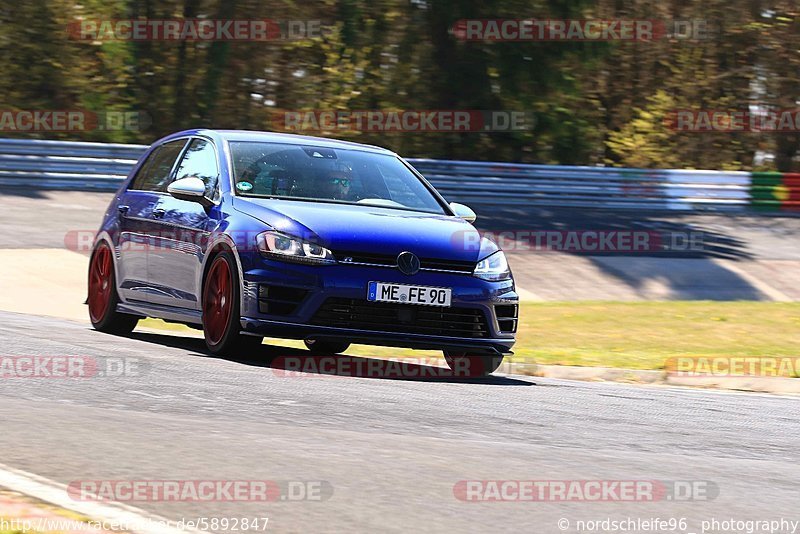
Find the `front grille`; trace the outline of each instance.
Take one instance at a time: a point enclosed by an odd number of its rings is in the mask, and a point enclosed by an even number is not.
[[[261,313],[273,315],[292,315],[308,294],[308,290],[300,288],[262,284],[258,286],[258,306]]]
[[[393,267],[397,267],[397,255],[392,255],[378,254],[356,253],[337,251],[336,256],[342,264],[353,263],[360,263]],[[475,262],[424,258],[420,258],[421,268],[442,271],[452,271],[460,273],[471,274],[474,270],[475,266]]]
[[[338,298],[328,298],[318,310],[312,319],[314,325],[392,332],[471,338],[486,338],[489,334],[485,315],[481,310],[469,308],[436,307],[428,306],[370,302],[356,299]]]
[[[421,258],[421,268],[424,269],[440,270],[445,271],[454,271],[462,273],[470,274],[474,271],[476,264],[472,262],[454,261],[429,259]]]

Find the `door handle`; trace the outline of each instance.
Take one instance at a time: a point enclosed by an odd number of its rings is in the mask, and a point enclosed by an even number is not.
[[[125,215],[127,214],[129,210],[129,206],[125,205],[121,205],[119,206],[118,207],[118,211],[121,215]]]
[[[160,208],[155,208],[152,212],[153,217],[159,219],[163,218],[165,214],[165,210]]]

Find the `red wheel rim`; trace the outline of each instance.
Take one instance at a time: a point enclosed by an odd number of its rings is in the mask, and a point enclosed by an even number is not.
[[[113,290],[113,276],[112,272],[113,266],[112,262],[111,251],[108,246],[102,245],[95,252],[92,258],[89,274],[89,288],[88,303],[91,320],[95,323],[102,321],[106,316],[111,300],[111,293]]]
[[[231,273],[227,262],[222,258],[217,258],[211,266],[204,291],[203,308],[204,328],[208,341],[213,345],[220,343],[225,335],[233,308],[232,285]]]

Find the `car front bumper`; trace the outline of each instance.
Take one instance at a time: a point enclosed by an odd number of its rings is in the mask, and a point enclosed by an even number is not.
[[[432,271],[422,271],[412,276],[404,275],[397,268],[340,264],[317,266],[294,264],[258,258],[243,274],[242,326],[245,331],[261,335],[294,339],[336,339],[357,343],[427,349],[497,353],[509,353],[515,342],[516,314],[513,320],[514,328],[510,329],[510,318],[498,318],[498,310],[509,311],[509,306],[518,306],[518,297],[512,280],[489,282],[470,275]],[[341,322],[321,323],[319,313],[324,305],[333,302],[347,302],[362,312],[375,304],[367,301],[367,285],[369,281],[452,288],[451,306],[447,308],[398,304],[380,310],[384,318],[396,312],[400,320],[382,326],[371,321],[361,325],[357,319],[343,327]],[[469,314],[469,321],[480,321],[479,334],[470,332],[469,336],[448,334],[446,325],[435,326],[430,318],[437,315],[453,318],[461,313]],[[275,308],[265,303],[271,291],[283,297]],[[303,298],[286,299],[286,295]],[[286,303],[291,300],[295,302],[294,307]],[[463,332],[456,326],[454,332]]]

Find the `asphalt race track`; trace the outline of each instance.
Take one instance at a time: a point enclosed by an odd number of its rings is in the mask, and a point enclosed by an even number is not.
[[[327,481],[334,490],[329,499],[313,502],[135,502],[135,507],[170,518],[266,516],[272,532],[423,531],[577,532],[575,521],[634,518],[688,518],[688,532],[699,532],[699,520],[719,519],[762,520],[797,519],[800,402],[794,398],[659,387],[558,381],[518,376],[497,377],[471,382],[448,378],[403,380],[300,373],[288,375],[268,363],[272,356],[304,356],[305,352],[264,346],[261,353],[237,362],[204,355],[200,339],[138,332],[125,339],[99,333],[80,323],[2,312],[0,316],[0,345],[5,355],[71,355],[95,359],[102,370],[109,360],[136,362],[136,371],[119,377],[1,379],[0,384],[0,463],[66,484],[81,480],[226,480]],[[462,480],[510,480],[703,481],[719,490],[712,500],[639,502],[465,502],[454,497],[454,485]],[[557,526],[561,517],[571,521],[564,531]]]
[[[95,230],[110,196],[77,192],[31,194],[15,189],[1,195],[5,205],[0,220],[13,230],[0,236],[0,248],[32,265],[52,250],[64,277],[45,280],[24,273],[20,288],[4,279],[4,292],[12,300],[24,299],[29,286],[43,295],[32,313],[59,315],[57,290],[69,287],[77,321],[0,312],[0,356],[70,356],[95,361],[99,370],[133,363],[127,374],[78,378],[4,378],[0,371],[0,463],[66,485],[76,481],[261,480],[322,483],[333,491],[320,500],[261,502],[171,502],[152,500],[125,503],[153,514],[173,519],[269,517],[269,532],[578,532],[578,520],[687,518],[687,529],[649,529],[656,532],[700,532],[700,520],[797,520],[800,398],[661,387],[560,381],[524,376],[499,376],[477,381],[433,377],[437,369],[421,365],[415,370],[428,378],[406,379],[286,372],[280,357],[309,361],[306,351],[268,346],[235,362],[206,355],[200,338],[138,332],[125,339],[92,331],[84,317],[84,259],[64,249],[66,234]],[[729,260],[758,266],[759,261],[782,262],[769,273],[788,273],[779,288],[788,296],[798,295],[792,267],[800,258],[794,244],[800,232],[800,218],[670,217],[662,221],[636,214],[608,220],[591,213],[507,210],[481,218],[484,229],[640,228],[713,233],[707,258],[607,258],[629,263]],[[714,490],[697,500],[659,498],[656,502],[469,502],[459,499],[459,482],[483,480],[566,481],[661,481],[664,485],[696,483]],[[518,253],[511,258],[527,288],[542,292],[541,280],[568,288],[587,276],[585,265],[570,278],[557,272],[572,255],[538,258]],[[600,285],[610,287],[614,277],[606,272]],[[616,300],[627,295],[621,289],[609,295]],[[549,298],[565,300],[570,294],[553,293]],[[624,532],[600,528],[583,532]],[[58,209],[61,217],[41,217]],[[74,255],[82,262],[62,263]],[[744,532],[728,528],[710,532]],[[585,298],[585,285],[575,291]]]

